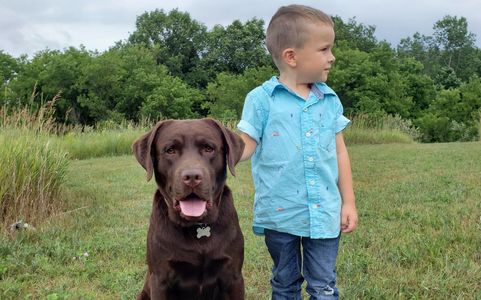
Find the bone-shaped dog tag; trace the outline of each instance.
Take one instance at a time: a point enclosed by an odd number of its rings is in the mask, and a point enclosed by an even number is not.
[[[201,227],[197,228],[197,238],[200,239],[200,238],[205,236],[206,237],[210,237],[211,234],[210,231],[211,228],[208,226],[204,227]]]

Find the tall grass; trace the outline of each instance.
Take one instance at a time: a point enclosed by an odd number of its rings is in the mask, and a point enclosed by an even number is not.
[[[54,144],[68,153],[68,157],[72,159],[85,159],[97,157],[114,156],[130,154],[133,141],[147,131],[140,126],[135,126],[131,125],[122,129],[109,129],[95,130],[91,129],[86,131],[71,131],[62,136],[52,136],[51,139]]]
[[[478,132],[478,140],[481,141],[481,109],[479,113],[479,117]]]
[[[352,122],[344,132],[345,139],[347,144],[378,144],[401,143],[412,143],[420,139],[421,135],[420,131],[414,127],[411,121],[402,119],[400,116],[394,116],[388,115],[380,117],[376,117],[365,115],[358,115],[351,118]]]
[[[21,220],[34,224],[58,210],[61,205],[60,189],[64,181],[69,162],[67,158],[66,152],[51,144],[48,138],[50,133],[56,125],[51,117],[51,105],[46,105],[38,110],[35,114],[26,108],[9,111],[4,107],[0,107],[0,224],[4,231],[11,223]]]

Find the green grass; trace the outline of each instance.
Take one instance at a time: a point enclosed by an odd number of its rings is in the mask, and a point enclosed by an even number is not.
[[[342,236],[338,263],[338,283],[344,299],[481,299],[481,145],[477,143],[454,143],[450,144],[405,144],[349,146],[360,220],[359,228],[355,233]],[[145,242],[154,184],[145,182],[145,173],[132,156],[116,157],[71,161],[64,195],[69,207],[68,211],[53,216],[36,230],[22,233],[15,238],[0,235],[0,299],[132,299],[142,286],[145,272]],[[245,262],[243,270],[246,284],[247,299],[269,299],[269,280],[271,263],[262,238],[253,235],[251,230],[253,190],[249,162],[238,165],[236,178],[229,178],[245,239]]]

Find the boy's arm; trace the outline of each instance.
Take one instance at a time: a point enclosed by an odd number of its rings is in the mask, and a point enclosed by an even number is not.
[[[255,140],[245,133],[241,133],[240,136],[244,142],[245,144],[244,150],[242,155],[240,161],[243,161],[249,159],[255,151],[257,144]]]
[[[353,187],[352,174],[348,152],[344,142],[342,132],[336,133],[336,146],[339,175],[338,185],[342,199],[341,220],[341,233],[348,233],[354,231],[357,226],[358,221],[358,217],[355,202],[355,197]]]

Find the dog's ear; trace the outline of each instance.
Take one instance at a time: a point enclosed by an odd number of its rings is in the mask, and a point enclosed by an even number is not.
[[[235,166],[239,161],[243,153],[245,145],[243,141],[240,136],[223,126],[219,121],[211,119],[203,119],[219,128],[220,132],[221,132],[224,139],[224,143],[226,146],[226,156],[227,164],[232,175],[235,176]]]
[[[162,126],[164,126],[167,121],[160,121],[148,132],[139,138],[133,143],[132,148],[134,154],[137,160],[147,172],[147,181],[150,181],[153,175],[153,161],[152,156],[154,153],[152,147],[153,142],[158,132]]]

